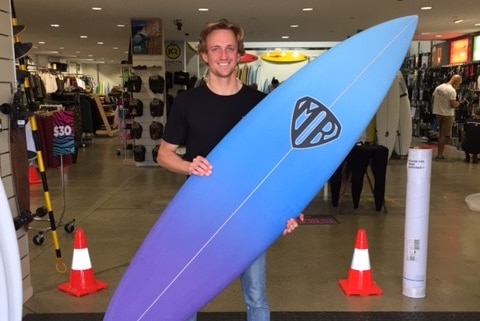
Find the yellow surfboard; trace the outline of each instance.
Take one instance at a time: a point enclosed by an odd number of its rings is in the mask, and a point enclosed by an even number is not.
[[[309,57],[301,53],[292,51],[271,51],[260,56],[262,60],[274,63],[295,63],[302,62],[308,60]]]

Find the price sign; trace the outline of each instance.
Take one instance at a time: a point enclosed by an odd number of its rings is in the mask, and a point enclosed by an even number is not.
[[[53,155],[56,156],[66,155],[75,153],[74,136],[74,116],[72,111],[58,111],[53,114]]]

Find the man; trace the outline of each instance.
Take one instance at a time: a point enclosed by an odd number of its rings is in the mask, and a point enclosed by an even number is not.
[[[433,112],[436,116],[439,128],[437,147],[438,145],[436,160],[445,160],[444,151],[445,145],[449,140],[451,135],[455,112],[455,108],[458,108],[459,104],[457,100],[457,90],[462,82],[462,78],[459,74],[454,74],[447,83],[444,83],[436,87],[432,96]]]
[[[197,51],[209,68],[209,74],[206,84],[190,90],[176,97],[167,122],[157,157],[157,163],[168,170],[185,175],[207,176],[211,174],[213,169],[211,164],[205,157],[226,134],[259,102],[264,98],[265,94],[243,84],[236,78],[235,71],[241,55],[244,53],[244,30],[236,24],[223,19],[216,22],[206,24],[201,32]],[[270,321],[270,312],[266,293],[265,252],[245,270],[240,277],[246,307],[248,321]],[[285,234],[292,232],[298,225],[297,221],[292,218],[286,222]],[[182,159],[176,152],[180,145],[185,145],[187,151]],[[189,319],[196,320],[196,314]],[[303,214],[299,217],[303,221]]]

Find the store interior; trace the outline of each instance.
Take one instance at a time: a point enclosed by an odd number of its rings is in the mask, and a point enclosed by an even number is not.
[[[268,292],[273,320],[358,320],[414,320],[421,317],[431,320],[475,320],[480,318],[480,307],[477,274],[480,262],[475,246],[480,240],[476,230],[480,222],[479,209],[466,202],[466,197],[477,194],[480,169],[478,164],[466,163],[460,146],[464,136],[464,124],[479,106],[480,84],[480,35],[478,31],[443,40],[416,40],[412,42],[399,71],[408,101],[408,116],[411,121],[408,146],[403,146],[400,120],[386,130],[397,135],[382,166],[385,176],[377,176],[371,165],[353,175],[341,166],[302,211],[310,220],[290,235],[278,239],[267,251]],[[185,181],[181,175],[171,173],[157,165],[155,156],[168,115],[176,96],[202,84],[208,76],[208,69],[196,53],[195,41],[164,39],[164,19],[131,19],[131,27],[150,30],[150,46],[133,45],[133,31],[128,53],[122,61],[115,63],[90,63],[38,53],[12,29],[15,80],[23,96],[17,103],[34,118],[37,128],[25,127],[25,148],[30,152],[27,166],[30,215],[46,206],[54,216],[49,221],[39,215],[15,226],[21,249],[23,283],[23,316],[26,321],[53,321],[90,314],[90,320],[101,320],[120,280],[136,251],[154,224]],[[246,55],[237,68],[237,76],[245,84],[269,94],[298,71],[341,42],[337,41],[264,42],[246,42]],[[407,224],[409,147],[426,150],[429,175],[426,221],[428,229],[425,256],[427,271],[423,287],[425,294],[418,297],[405,295],[406,231]],[[432,113],[431,94],[437,85],[448,80],[454,74],[461,74],[464,80],[457,94],[461,105],[456,112],[451,141],[446,150],[448,162],[434,162],[438,126]],[[75,240],[78,230],[84,230],[95,277],[108,285],[97,292],[77,297],[59,290],[59,285],[70,282]],[[339,285],[339,280],[348,278],[353,264],[359,230],[367,231],[372,277],[381,289],[381,294],[347,295]],[[243,320],[245,316],[239,281],[233,281],[201,310],[198,320]],[[69,147],[57,153],[56,138],[59,119],[67,117],[76,130],[69,134]],[[358,141],[360,146],[379,146],[380,137],[374,117]],[[392,87],[400,86],[394,81]]]

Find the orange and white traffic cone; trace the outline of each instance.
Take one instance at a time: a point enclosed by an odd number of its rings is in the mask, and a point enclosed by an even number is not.
[[[42,182],[38,175],[37,169],[33,166],[29,166],[29,183],[32,184],[38,184]]]
[[[362,296],[373,295],[382,295],[382,290],[375,283],[373,280],[371,271],[366,232],[364,229],[360,229],[357,233],[355,247],[350,269],[348,273],[347,279],[338,280],[339,284],[346,295],[358,295]]]
[[[104,282],[96,280],[94,274],[91,263],[85,237],[84,230],[82,229],[78,229],[75,234],[73,256],[69,282],[58,285],[59,290],[78,297],[93,293],[107,288],[107,284]]]

